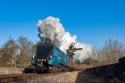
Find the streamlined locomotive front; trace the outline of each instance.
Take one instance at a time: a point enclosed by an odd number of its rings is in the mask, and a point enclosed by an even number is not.
[[[42,43],[37,46],[36,57],[36,65],[37,71],[46,72],[48,72],[49,68],[48,63],[51,53],[51,50],[53,46],[51,43],[52,42],[48,39],[46,39],[45,42]]]

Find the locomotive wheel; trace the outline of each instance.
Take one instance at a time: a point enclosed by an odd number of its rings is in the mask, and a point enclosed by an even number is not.
[[[44,66],[40,68],[37,68],[37,72],[38,74],[43,73],[47,73],[49,70],[50,69],[46,66]]]
[[[48,63],[47,62],[43,62],[43,69],[44,73],[47,73],[49,70]]]
[[[41,62],[37,64],[37,72],[38,74],[43,73],[47,73],[49,70],[49,68],[46,62],[42,62],[41,60]]]
[[[45,64],[43,67],[43,72],[46,73],[47,73],[49,69]]]

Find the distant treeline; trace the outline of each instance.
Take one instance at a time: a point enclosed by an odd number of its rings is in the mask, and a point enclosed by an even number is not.
[[[20,37],[16,40],[12,38],[9,38],[2,46],[0,49],[0,67],[24,67],[31,66],[31,58],[34,54],[35,55],[38,43],[34,44],[33,45],[32,41],[28,40],[28,38],[24,37]],[[98,48],[93,48],[93,49],[92,53],[91,53],[89,58],[85,60],[84,61],[82,64],[93,65],[102,65],[112,63],[116,63],[120,57],[124,57],[125,55],[125,45],[121,42],[117,40],[114,40],[111,39],[107,40],[102,48],[96,49]],[[80,62],[79,61],[75,61],[75,62],[80,64]]]
[[[27,39],[29,38],[24,37],[20,37],[16,40],[12,39],[14,38],[9,38],[8,41],[5,42],[0,49],[0,66],[5,67],[26,67],[31,65],[31,58],[33,54],[35,54],[36,49],[36,45],[34,44],[29,40]]]
[[[103,47],[96,49],[98,48],[93,48],[93,49],[92,53],[91,53],[89,58],[85,60],[84,61],[83,63],[85,64],[98,66],[99,65],[103,65],[108,64],[117,63],[120,57],[125,57],[125,44],[117,40],[107,39],[109,40],[105,41],[105,43]],[[75,62],[79,63],[81,62],[77,61]]]

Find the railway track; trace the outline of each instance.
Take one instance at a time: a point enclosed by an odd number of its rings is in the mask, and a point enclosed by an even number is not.
[[[53,73],[46,73],[40,74],[34,73],[20,74],[14,74],[4,75],[0,75],[0,83],[18,83],[22,83],[22,80],[24,81],[29,80],[33,80],[38,77],[46,77],[50,75],[55,75],[61,73],[65,73],[63,72],[57,72]],[[26,83],[27,83],[27,82],[26,81]],[[20,81],[21,81],[21,82],[20,82]]]
[[[23,81],[28,80],[32,80],[38,77],[46,77],[50,75],[54,75],[66,72],[70,72],[65,70],[62,71],[62,69],[60,70],[56,69],[52,71],[51,72],[51,69],[49,73],[38,74],[36,73],[32,73],[18,74],[14,74],[4,75],[0,75],[0,83],[23,83],[18,81],[20,81],[25,80]],[[78,71],[81,69],[74,69],[73,67],[72,71]],[[26,83],[27,83],[27,82],[26,81]]]
[[[26,80],[32,80],[38,77],[43,77],[51,75],[59,74],[59,72],[57,73],[49,73],[39,74],[35,73],[23,74],[16,74],[4,75],[0,75],[0,83],[16,83],[23,80],[25,81]],[[22,82],[21,81],[21,83],[22,83]]]
[[[30,74],[16,74],[4,75],[0,75],[0,83],[12,83],[16,81],[24,80],[29,79],[33,79],[38,76],[37,75],[36,73],[32,73]]]

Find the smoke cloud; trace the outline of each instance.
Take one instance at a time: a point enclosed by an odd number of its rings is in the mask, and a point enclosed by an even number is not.
[[[87,44],[83,43],[81,43],[77,42],[77,37],[76,35],[72,35],[68,32],[66,32],[63,26],[60,22],[60,19],[59,18],[55,18],[55,17],[50,16],[48,17],[47,18],[43,20],[39,20],[37,25],[38,27],[38,29],[40,33],[39,32],[39,37],[42,37],[40,36],[50,38],[54,45],[55,45],[61,49],[62,51],[66,52],[66,51],[69,47],[71,44],[71,43],[75,43],[75,45],[77,48],[81,48],[84,50],[81,50],[77,51],[75,57],[74,55],[74,60],[80,60],[78,61],[82,62],[89,57],[89,55],[91,52],[91,46]]]

